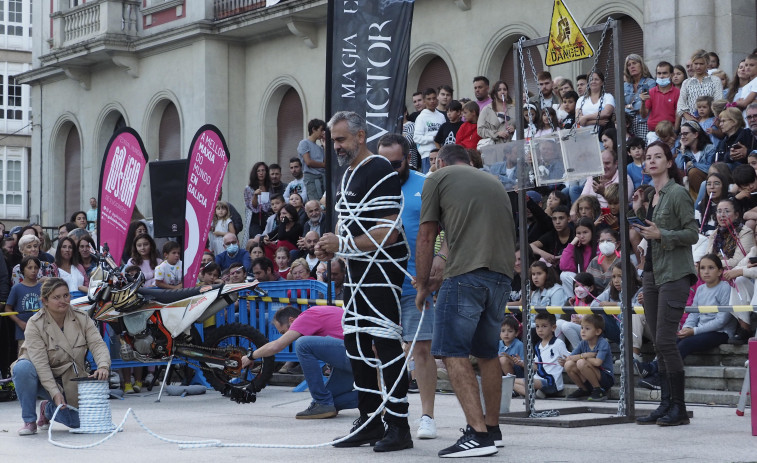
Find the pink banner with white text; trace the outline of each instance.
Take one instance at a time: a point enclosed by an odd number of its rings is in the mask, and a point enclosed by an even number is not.
[[[114,134],[107,145],[101,170],[99,200],[97,235],[99,247],[107,244],[115,262],[120,262],[123,255],[127,232],[135,205],[142,178],[148,158],[143,142],[135,130],[126,126]]]
[[[184,287],[193,287],[199,274],[203,252],[212,223],[218,195],[230,157],[228,148],[224,138],[219,129],[213,125],[207,124],[200,128],[193,138],[189,154],[186,205],[184,242],[185,247],[184,256]]]

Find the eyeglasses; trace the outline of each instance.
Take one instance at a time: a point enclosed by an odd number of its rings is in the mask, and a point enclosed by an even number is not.
[[[684,136],[689,136],[695,134],[692,132],[687,132],[681,131],[680,135],[683,137]]]
[[[721,215],[727,215],[732,213],[734,211],[732,210],[725,209],[727,210],[716,209],[716,214]]]
[[[394,170],[401,168],[404,161],[404,159],[396,161],[390,161],[390,163],[393,169],[396,169]]]
[[[708,182],[707,181],[706,186],[722,186],[722,183],[718,181],[714,181],[712,182]]]
[[[746,119],[748,119],[748,120],[757,118],[757,114],[747,114]]]

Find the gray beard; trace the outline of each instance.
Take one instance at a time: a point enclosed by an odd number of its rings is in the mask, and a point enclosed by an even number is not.
[[[337,158],[338,164],[339,166],[343,166],[347,164],[350,164],[356,159],[357,155],[357,151],[352,151],[344,150],[345,155],[337,154]]]

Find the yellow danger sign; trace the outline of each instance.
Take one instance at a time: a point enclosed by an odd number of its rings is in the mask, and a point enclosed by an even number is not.
[[[547,66],[555,65],[588,58],[594,56],[594,51],[591,45],[573,18],[563,0],[555,0],[550,27],[549,40],[547,46],[547,51],[545,62]]]

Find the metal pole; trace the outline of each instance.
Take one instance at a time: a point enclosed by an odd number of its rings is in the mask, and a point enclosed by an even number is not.
[[[525,346],[527,340],[527,330],[531,330],[528,321],[529,306],[528,302],[529,296],[526,290],[528,279],[528,269],[530,264],[528,260],[529,250],[527,231],[526,197],[525,190],[527,172],[524,151],[522,155],[518,157],[518,218],[520,234],[519,238],[521,262],[521,287],[522,333],[522,340]],[[524,140],[524,131],[522,103],[522,77],[520,65],[521,59],[519,55],[518,43],[513,44],[514,68],[514,96],[516,120],[516,133],[519,140]],[[532,412],[530,402],[527,395],[526,406],[526,416],[530,416]],[[532,357],[526,357],[525,368],[531,368]],[[525,352],[528,352],[528,346],[525,347]]]
[[[333,184],[333,174],[332,170],[335,166],[332,149],[333,146],[331,142],[330,131],[327,126],[325,137],[325,152],[324,159],[326,163],[326,177],[325,181],[326,205],[325,211],[326,231],[334,231],[335,221],[333,217],[334,205],[333,201],[334,197]],[[325,91],[325,113],[327,121],[331,119],[333,110],[332,105],[332,77],[333,55],[333,42],[334,2],[328,2],[327,23],[327,39]],[[327,276],[326,280],[327,284],[327,304],[332,305],[333,293],[331,289],[331,265],[329,261],[327,268]],[[315,199],[319,202],[321,198],[309,198],[309,200]]]
[[[617,124],[618,170],[620,209],[619,219],[620,223],[621,261],[624,275],[629,277],[622,279],[622,293],[621,308],[623,312],[623,342],[625,348],[623,362],[625,366],[625,407],[627,416],[634,417],[634,388],[632,362],[632,312],[631,276],[635,277],[636,269],[631,265],[630,254],[629,226],[626,218],[628,209],[627,170],[628,157],[626,151],[626,128],[624,104],[619,100],[624,93],[623,84],[623,78],[624,59],[621,55],[620,41],[621,31],[619,21],[613,21],[611,25],[613,36],[613,47],[615,74],[615,93],[618,97],[615,108],[615,112]]]

